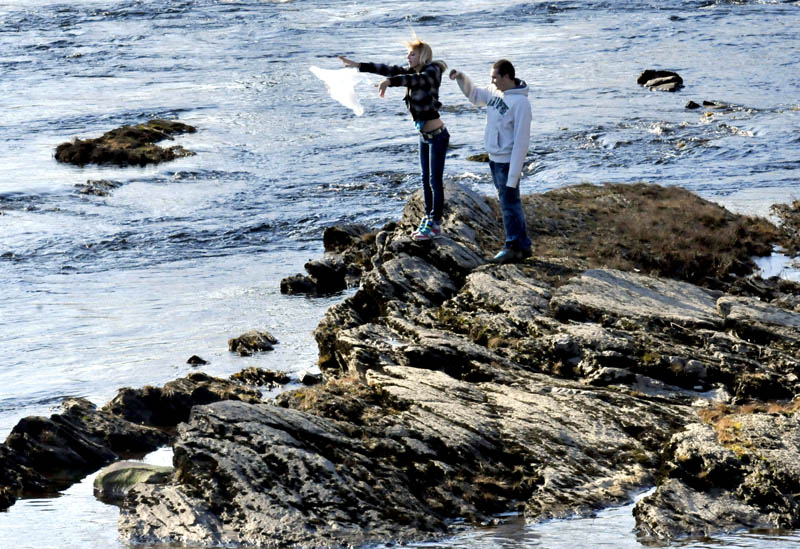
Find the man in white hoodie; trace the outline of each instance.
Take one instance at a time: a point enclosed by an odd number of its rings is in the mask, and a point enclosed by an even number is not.
[[[501,206],[506,239],[503,247],[490,261],[494,263],[509,263],[523,260],[531,255],[531,241],[527,233],[527,227],[520,197],[519,184],[523,166],[530,142],[531,107],[528,98],[528,88],[525,82],[516,78],[514,66],[508,60],[502,59],[493,64],[491,72],[491,85],[485,88],[477,88],[466,74],[453,69],[449,75],[452,80],[456,80],[461,90],[472,104],[488,107],[485,134],[485,146],[490,158],[490,168]]]

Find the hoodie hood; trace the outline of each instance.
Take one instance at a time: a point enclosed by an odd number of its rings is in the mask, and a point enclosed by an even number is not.
[[[503,95],[514,94],[518,94],[526,96],[528,95],[528,91],[529,89],[526,82],[520,79],[515,79],[516,86],[515,87],[505,91]]]

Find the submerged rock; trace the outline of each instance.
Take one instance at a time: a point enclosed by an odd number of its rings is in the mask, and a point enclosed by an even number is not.
[[[111,464],[100,471],[93,482],[94,493],[97,498],[109,503],[119,504],[132,487],[138,484],[162,484],[168,481],[175,469],[169,466],[161,466],[131,461],[123,461]]]
[[[83,140],[77,139],[72,142],[62,143],[56,148],[55,157],[57,161],[81,166],[89,164],[141,165],[154,164],[195,154],[179,146],[164,148],[154,144],[160,141],[173,139],[173,134],[194,133],[196,128],[180,122],[156,119],[134,126],[123,126],[105,133],[101,137]],[[90,182],[81,192],[98,195],[98,191],[107,192],[109,186],[98,182]]]
[[[683,88],[683,79],[676,73],[672,71],[648,69],[641,73],[637,80],[638,84],[648,88],[652,91],[662,91],[673,92]]]
[[[122,184],[121,182],[106,180],[89,180],[84,184],[76,184],[75,186],[80,194],[99,196],[108,196],[112,190],[119,188]]]

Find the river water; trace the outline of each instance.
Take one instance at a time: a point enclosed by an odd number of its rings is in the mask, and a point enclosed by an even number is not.
[[[0,437],[4,438],[22,416],[52,414],[63,397],[84,396],[100,406],[125,386],[159,385],[193,370],[185,360],[194,353],[210,361],[203,371],[224,377],[250,365],[296,373],[315,366],[316,349],[311,332],[328,307],[343,297],[316,299],[280,295],[279,282],[322,253],[321,234],[326,226],[350,221],[376,226],[398,218],[405,200],[419,185],[414,132],[397,89],[379,99],[370,78],[355,87],[366,112],[361,117],[331,99],[309,68],[340,69],[339,54],[355,59],[402,64],[411,28],[433,45],[435,56],[486,84],[492,61],[507,56],[529,84],[534,115],[531,164],[522,192],[541,192],[568,184],[645,181],[686,187],[737,212],[767,216],[771,204],[796,200],[800,160],[800,1],[589,1],[439,0],[396,2],[381,0],[101,0],[0,0],[0,327]],[[55,498],[20,501],[0,516],[0,547],[125,547],[116,538],[116,509],[93,500],[90,477]],[[175,119],[197,126],[198,132],[174,140],[198,155],[153,167],[74,167],[57,163],[52,155],[57,144],[156,117]],[[514,519],[501,528],[475,531],[424,547],[639,547],[628,506],[592,518],[526,527]],[[483,193],[493,193],[486,166],[466,159],[481,150],[483,114],[469,106],[452,81],[442,87],[443,116],[452,136],[445,174]],[[226,340],[252,328],[267,329],[281,340],[275,351],[246,359],[232,356]],[[745,534],[679,545],[689,547],[772,547],[800,543],[800,535]],[[687,86],[678,93],[651,92],[635,84],[640,71],[650,68],[676,70]],[[80,194],[76,186],[102,178],[120,185],[106,197]],[[725,102],[730,109],[686,110],[688,100]],[[150,459],[170,461],[161,451]]]

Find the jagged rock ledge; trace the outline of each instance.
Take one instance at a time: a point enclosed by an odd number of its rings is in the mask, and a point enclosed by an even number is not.
[[[754,268],[750,256],[769,252],[781,233],[766,221],[736,216],[683,190],[643,185],[573,186],[524,199],[536,256],[519,265],[485,265],[503,237],[496,203],[457,185],[448,185],[443,239],[421,244],[407,237],[422,213],[418,194],[406,205],[402,220],[340,252],[326,247],[326,259],[338,264],[344,253],[362,256],[359,290],[329,310],[315,332],[326,383],[282,394],[271,403],[221,402],[192,408],[188,421],[179,425],[174,450],[175,476],[169,484],[134,486],[121,507],[120,534],[133,543],[238,544],[272,547],[339,547],[379,541],[420,539],[448,535],[461,518],[478,525],[496,521],[499,512],[518,511],[531,521],[586,514],[630,500],[635,493],[656,485],[655,493],[637,503],[635,514],[641,536],[672,538],[754,527],[797,527],[794,498],[800,478],[795,394],[800,393],[798,286],[785,281],[742,278]]]
[[[232,376],[229,380],[212,377],[199,372],[169,382],[162,387],[121,388],[116,397],[100,409],[84,398],[70,398],[61,403],[61,411],[48,417],[30,416],[20,420],[0,447],[0,511],[10,507],[19,497],[39,497],[52,495],[107,464],[128,458],[139,458],[174,441],[176,425],[187,420],[192,407],[222,400],[235,400],[252,403],[261,402],[261,392],[257,386],[289,382],[284,374],[248,368]]]

